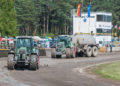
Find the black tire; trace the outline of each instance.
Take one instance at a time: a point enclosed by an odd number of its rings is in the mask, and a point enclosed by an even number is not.
[[[56,58],[61,58],[61,55],[56,55]]]
[[[76,52],[75,55],[75,57],[78,57],[78,52]]]
[[[54,52],[56,52],[55,48],[52,48],[51,53],[51,58],[56,58],[56,53]]]
[[[7,62],[7,68],[10,70],[14,70],[15,66],[14,59],[14,55],[8,55]]]
[[[39,69],[39,63],[37,66],[37,69]]]
[[[79,58],[80,57],[83,57],[84,55],[84,53],[82,51],[78,53]]]
[[[66,58],[71,58],[71,49],[70,48],[66,48]]]
[[[92,57],[96,57],[98,54],[98,49],[95,45],[92,49]]]
[[[38,56],[37,63],[38,61],[37,65],[37,69],[39,69],[40,65],[39,67],[40,57],[38,55],[37,58]]]
[[[30,68],[30,70],[37,70],[38,68],[38,59],[37,55],[31,55]]]
[[[87,57],[91,57],[92,55],[92,48],[89,46],[88,46],[86,51],[86,55]]]

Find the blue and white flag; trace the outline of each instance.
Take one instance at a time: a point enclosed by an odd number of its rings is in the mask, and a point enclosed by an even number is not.
[[[90,17],[91,9],[91,5],[88,5],[88,17]]]

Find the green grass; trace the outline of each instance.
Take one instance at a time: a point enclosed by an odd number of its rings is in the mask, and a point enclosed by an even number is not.
[[[107,64],[103,64],[92,70],[92,72],[101,76],[105,78],[107,78],[115,80],[119,80],[120,82],[120,62],[112,62],[114,63]]]

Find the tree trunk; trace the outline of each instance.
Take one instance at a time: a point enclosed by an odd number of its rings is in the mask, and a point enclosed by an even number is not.
[[[26,29],[26,36],[30,35],[29,34],[30,26],[30,24],[29,21]]]
[[[57,29],[55,24],[55,34],[57,34]]]
[[[40,32],[41,37],[42,36],[42,32],[41,23],[40,24],[40,30],[39,28]]]
[[[33,35],[34,37],[36,35],[37,29],[37,24],[35,24],[35,28],[33,29],[35,29]]]
[[[69,33],[68,26],[66,24],[67,32],[67,36]]]
[[[46,30],[45,31],[46,24],[45,23],[46,19],[44,15],[44,35],[45,37],[45,32]]]
[[[50,8],[48,6],[48,10],[47,21],[47,36],[49,32],[49,16]]]
[[[66,24],[65,27],[65,33],[64,33],[66,36]]]

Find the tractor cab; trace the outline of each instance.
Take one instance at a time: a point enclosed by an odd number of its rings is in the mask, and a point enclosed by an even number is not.
[[[30,54],[32,51],[32,47],[33,43],[32,45],[32,39],[30,38],[18,38],[16,42],[16,54],[27,53],[25,54]],[[22,53],[22,51],[23,51],[23,52]]]

